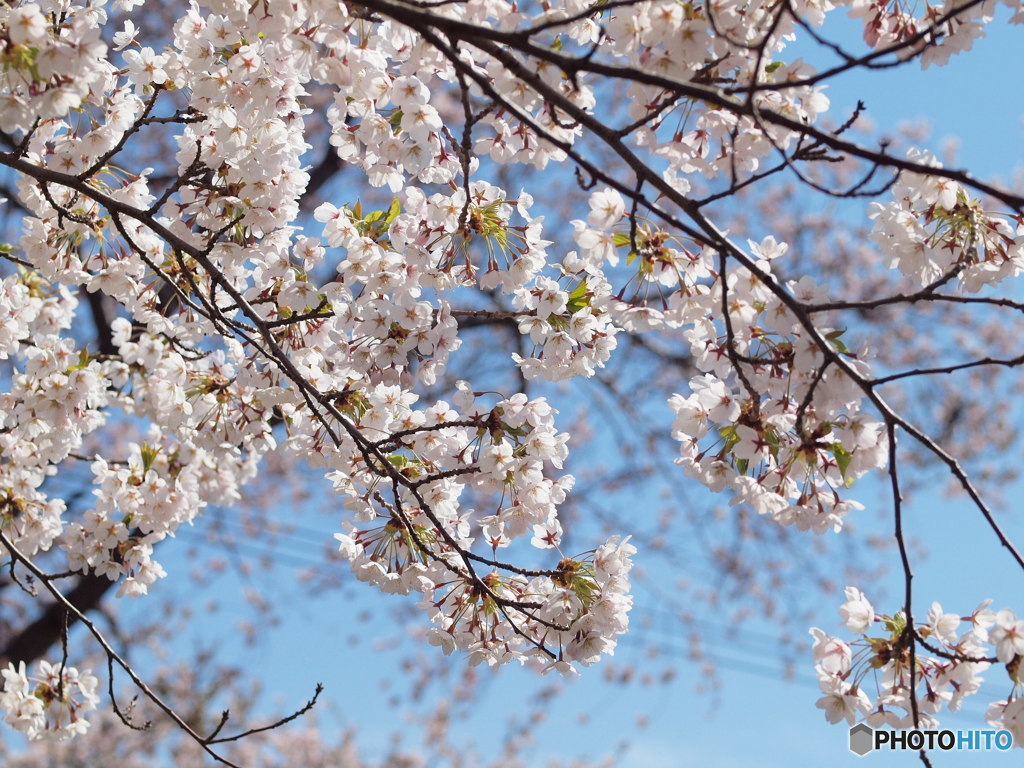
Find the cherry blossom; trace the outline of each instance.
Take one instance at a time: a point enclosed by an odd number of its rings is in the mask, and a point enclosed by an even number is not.
[[[16,730],[22,732],[31,740],[49,739],[62,740],[84,733],[90,725],[83,715],[96,707],[100,699],[96,693],[97,678],[88,672],[80,672],[72,667],[40,660],[35,676],[28,676],[24,662],[17,667],[11,664],[4,670],[0,670],[4,680],[3,690],[0,694],[0,705],[6,712],[4,720]]]
[[[628,530],[607,530],[582,546],[561,513],[577,492],[572,460],[580,433],[555,397],[588,380],[609,388],[631,419],[664,421],[678,480],[689,477],[763,525],[833,537],[864,509],[860,478],[888,475],[895,519],[901,520],[899,437],[947,468],[1004,545],[1002,530],[956,458],[900,410],[889,386],[908,378],[1022,361],[978,356],[949,367],[894,368],[855,313],[932,301],[1021,310],[1019,302],[992,294],[1024,270],[1024,200],[941,164],[925,147],[896,155],[850,138],[864,108],[835,119],[823,75],[788,48],[841,7],[862,21],[869,52],[836,70],[908,60],[936,66],[974,45],[992,19],[991,3],[953,4],[913,12],[888,3],[579,3],[441,3],[206,0],[177,8],[163,31],[125,18],[142,0],[6,4],[0,11],[0,125],[21,234],[0,248],[0,358],[6,365],[0,404],[0,551],[13,583],[32,580],[90,632],[113,670],[115,661],[156,705],[161,702],[66,594],[66,579],[98,578],[120,598],[148,599],[168,573],[157,557],[212,508],[234,505],[268,462],[287,455],[330,483],[337,549],[355,579],[390,595],[413,595],[429,643],[474,665],[522,664],[569,677],[613,654],[630,621],[632,560],[647,556]],[[1008,668],[1015,690],[990,715],[1018,734],[1024,623],[1009,609],[953,615],[934,602],[925,622],[915,622],[906,557],[907,604],[884,616],[852,585],[839,612],[851,642],[813,628],[813,655],[827,721],[927,725],[977,691],[993,659]],[[719,213],[720,203],[783,173],[812,190],[865,204],[870,243],[897,288],[866,301],[844,300],[833,275],[794,270],[800,241]],[[79,670],[64,627],[61,662],[9,665],[0,702],[6,722],[33,740],[80,735],[98,701],[96,676]],[[614,363],[632,346],[657,350],[665,340],[682,348],[687,373],[652,409],[642,393],[617,392]],[[498,350],[512,385],[464,375],[472,329],[492,325],[508,336]],[[568,168],[583,195],[562,222],[534,203]],[[56,483],[86,470],[85,504]],[[91,348],[79,331],[87,313],[103,332]],[[160,708],[209,754],[221,758],[168,707]],[[846,165],[866,164],[862,180],[842,186]],[[340,170],[346,182],[324,187],[320,176]]]

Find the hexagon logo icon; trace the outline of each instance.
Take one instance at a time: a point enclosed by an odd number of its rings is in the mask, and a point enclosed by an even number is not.
[[[849,733],[849,745],[850,751],[860,756],[864,756],[874,749],[873,738],[873,729],[864,723],[860,723],[850,728]]]

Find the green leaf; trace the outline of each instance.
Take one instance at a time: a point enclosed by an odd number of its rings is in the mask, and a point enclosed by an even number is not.
[[[589,577],[585,575],[573,577],[571,585],[573,590],[580,600],[585,609],[589,609],[592,604],[599,593],[596,583]]]
[[[399,199],[395,198],[392,202],[387,212],[387,214],[384,220],[386,224],[390,225],[401,212],[401,207]]]
[[[840,337],[846,332],[846,329],[839,329],[826,334],[825,338],[834,346],[837,351],[843,354],[849,354],[850,351]]]
[[[6,70],[10,66],[17,70],[27,71],[31,74],[34,81],[38,81],[42,80],[37,69],[37,57],[40,50],[36,47],[32,47],[20,44],[9,45],[1,60]]]
[[[567,309],[572,315],[584,308],[590,306],[590,299],[591,295],[588,289],[586,278],[584,278],[574,289],[569,295],[567,303]]]
[[[87,348],[82,348],[79,354],[78,361],[74,366],[69,367],[68,371],[80,370],[85,368],[90,364],[91,359]]]
[[[832,452],[834,457],[836,458],[837,464],[841,472],[844,476],[852,458],[850,453],[843,447],[842,443],[837,441],[832,444]]]
[[[836,460],[837,465],[843,478],[847,481],[847,488],[852,482],[852,478],[847,478],[847,470],[851,462],[852,458],[851,454],[846,450],[840,442],[834,442],[831,447],[831,451]]]
[[[720,427],[718,431],[721,437],[725,438],[726,443],[729,448],[741,440],[736,434],[736,429],[735,425],[727,425],[729,426]]]
[[[891,633],[890,642],[895,642],[901,637],[906,627],[906,615],[901,611],[892,617],[886,616],[881,616],[884,627]]]
[[[784,62],[778,61],[777,62],[773,62],[767,65],[765,68],[766,73],[771,74],[779,69],[784,66]]]
[[[631,244],[631,239],[628,233],[617,233],[613,235],[613,245],[617,247],[625,246]]]
[[[159,446],[151,446],[146,443],[142,443],[140,447],[140,451],[143,464],[143,473],[147,472],[152,466],[154,461],[160,450]]]
[[[552,327],[560,331],[565,331],[568,327],[568,321],[564,316],[552,314],[546,318],[546,322]]]

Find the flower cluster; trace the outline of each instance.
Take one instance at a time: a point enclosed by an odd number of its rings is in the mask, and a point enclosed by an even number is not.
[[[76,668],[40,660],[35,676],[28,676],[24,661],[17,666],[9,664],[7,669],[0,670],[4,683],[0,698],[0,709],[6,710],[4,721],[31,740],[63,740],[85,732],[89,725],[83,714],[96,708],[99,698],[96,692],[98,681],[90,672],[80,672]]]
[[[819,325],[810,331],[766,284],[771,278],[771,259],[783,253],[786,247],[771,240],[750,247],[763,257],[756,265],[759,275],[744,267],[716,277],[707,289],[689,301],[708,312],[686,332],[697,366],[704,372],[690,381],[690,396],[674,395],[669,404],[675,416],[672,435],[682,443],[679,462],[688,473],[715,491],[734,491],[733,504],[743,503],[783,524],[818,533],[840,529],[844,515],[861,505],[840,495],[867,470],[886,465],[888,444],[882,423],[862,410],[864,394],[856,379],[867,375],[866,351],[848,349],[841,330]],[[812,301],[823,293],[810,277],[786,286],[791,293]],[[717,310],[727,305],[727,315]]]
[[[568,436],[554,431],[554,412],[544,399],[528,400],[523,394],[501,400],[488,410],[478,404],[476,396],[463,384],[456,402],[461,414],[443,403],[419,412],[397,397],[397,388],[378,387],[359,404],[347,403],[359,428],[376,430],[382,436],[368,466],[357,474],[338,470],[330,475],[337,490],[347,495],[359,523],[336,537],[356,576],[388,592],[418,592],[435,628],[431,637],[448,652],[455,648],[470,652],[471,659],[496,664],[541,653],[568,674],[572,660],[591,664],[601,652],[612,653],[617,635],[625,631],[630,601],[626,576],[634,548],[615,537],[599,549],[579,558],[563,558],[554,572],[542,575],[514,569],[508,574],[495,569],[477,578],[457,554],[473,545],[475,525],[492,551],[510,546],[515,539],[532,535],[531,543],[540,549],[557,548],[562,534],[555,510],[573,484],[571,475],[552,480],[545,476],[544,465],[562,467]],[[461,512],[457,501],[466,487],[500,498],[494,513],[473,520],[472,511]],[[393,473],[415,481],[388,500],[382,494],[381,473],[372,467],[374,461],[384,461]],[[328,461],[349,467],[355,458]],[[558,648],[548,653],[539,651],[540,646]]]
[[[65,504],[61,499],[49,498],[40,488],[56,466],[82,445],[84,438],[106,421],[102,409],[110,400],[102,365],[90,359],[86,350],[77,350],[72,340],[61,335],[69,326],[77,301],[65,288],[51,285],[34,273],[25,273],[4,280],[0,304],[6,341],[4,355],[20,362],[19,370],[12,376],[9,390],[0,395],[0,453],[5,459],[0,465],[0,531],[14,545],[29,555],[49,549],[62,530]]]
[[[681,442],[679,465],[714,491],[733,491],[733,503],[744,503],[782,524],[816,532],[840,529],[844,515],[861,505],[841,495],[858,476],[887,462],[887,439],[882,423],[863,411],[864,393],[857,380],[867,376],[869,350],[848,348],[843,329],[807,324],[783,298],[791,295],[803,304],[823,301],[826,292],[809,276],[782,286],[772,273],[772,262],[784,256],[789,247],[771,237],[749,244],[756,261],[723,273],[719,253],[647,223],[625,225],[625,206],[619,193],[604,189],[591,195],[588,220],[574,222],[579,253],[571,259],[587,272],[583,287],[607,285],[602,266],[616,267],[624,250],[631,298],[622,289],[615,298],[599,288],[589,301],[627,330],[678,329],[688,341],[694,361],[702,373],[689,381],[691,393],[670,398],[673,437]],[[571,294],[549,290],[553,307],[568,301]]]
[[[64,6],[58,21],[38,3],[24,3],[14,7],[6,3],[0,10],[0,23],[5,31],[0,47],[4,65],[0,79],[0,129],[7,133],[29,130],[35,121],[62,117],[85,102],[101,100],[114,68],[106,58],[107,48],[100,35],[105,14],[96,4],[88,2],[84,5],[69,3]]]
[[[458,578],[440,578],[433,589],[441,591],[441,597],[426,595],[421,605],[430,611],[435,626],[429,637],[431,643],[440,646],[446,654],[456,649],[467,652],[471,663],[487,662],[491,666],[524,656],[537,656],[545,665],[545,670],[554,669],[565,675],[574,674],[572,663],[590,665],[614,651],[617,636],[628,629],[628,614],[631,604],[628,575],[635,548],[626,541],[614,537],[598,549],[575,558],[563,558],[553,575],[529,578],[519,575],[503,576],[493,572],[483,577],[483,589]],[[559,650],[551,655],[540,652],[528,638],[534,635],[541,637],[545,645]]]
[[[984,36],[986,25],[992,21],[994,4],[979,4],[966,9],[960,4],[952,1],[940,3],[917,16],[904,6],[884,0],[853,0],[849,4],[851,17],[862,19],[864,41],[874,47],[904,46],[906,56],[920,53],[921,67],[945,64],[952,55],[971,49],[975,41]],[[1015,10],[1011,23],[1024,23],[1020,5],[1014,0],[1005,0],[1005,4]]]
[[[864,721],[873,727],[914,728],[936,728],[940,710],[957,711],[965,698],[979,692],[983,679],[979,676],[996,662],[1004,666],[1012,684],[1011,697],[990,706],[987,717],[991,725],[1011,731],[1016,745],[1024,747],[1024,734],[1020,714],[1024,692],[1019,670],[1024,654],[1024,624],[1011,610],[991,611],[986,600],[967,616],[948,613],[936,601],[927,613],[927,621],[911,627],[903,611],[890,615],[878,615],[863,593],[849,586],[840,613],[846,629],[860,638],[850,643],[812,627],[814,665],[823,696],[816,702],[830,723]],[[864,689],[873,684],[874,697]]]
[[[987,213],[980,201],[970,198],[966,190],[956,181],[920,174],[903,174],[892,190],[894,200],[887,203],[871,203],[869,215],[874,223],[871,237],[889,258],[890,265],[923,286],[935,285],[955,280],[967,291],[976,292],[1024,272],[1024,228],[1015,217]],[[907,158],[927,166],[942,167],[930,153],[911,149]]]

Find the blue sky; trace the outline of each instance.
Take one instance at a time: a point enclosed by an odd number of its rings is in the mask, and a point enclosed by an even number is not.
[[[880,136],[891,135],[902,124],[931,124],[932,149],[939,150],[945,138],[958,138],[960,165],[980,177],[1009,179],[1024,159],[1021,121],[1024,114],[1024,98],[1019,83],[1019,74],[1024,68],[1024,27],[1007,24],[1008,10],[1000,5],[996,20],[987,26],[987,37],[977,42],[971,51],[952,57],[947,65],[922,70],[917,65],[892,69],[852,72],[830,80],[826,93],[831,101],[831,112],[836,119],[844,119],[860,99],[867,107],[866,116],[873,121]],[[848,50],[864,52],[863,43],[858,43],[860,20],[847,18],[840,10],[830,15],[824,33],[847,41]],[[787,50],[822,69],[837,62],[812,43],[803,42]]]

